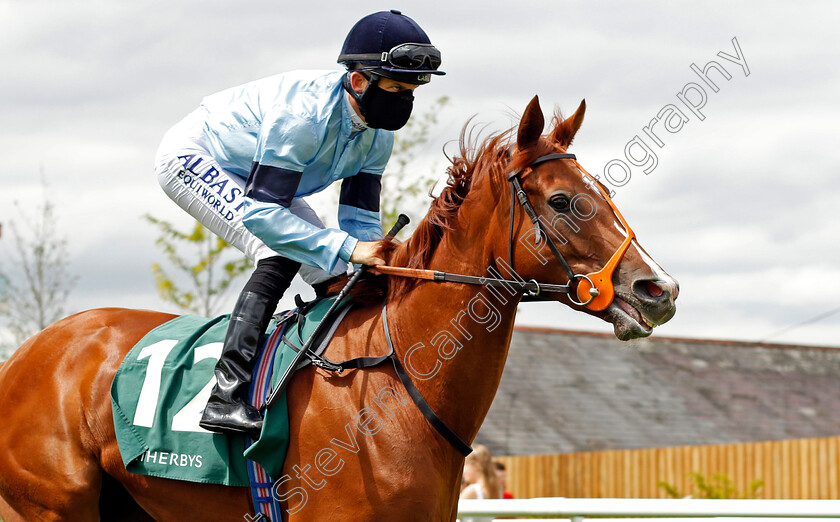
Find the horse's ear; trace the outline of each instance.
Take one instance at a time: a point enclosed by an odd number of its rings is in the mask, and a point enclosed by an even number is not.
[[[535,144],[539,139],[542,133],[545,123],[543,114],[539,104],[539,100],[536,94],[528,105],[522,118],[518,129],[517,138],[517,145],[520,150],[524,150]]]
[[[586,107],[584,98],[578,108],[572,116],[564,120],[557,125],[551,134],[552,139],[566,149],[572,142],[583,121]]]

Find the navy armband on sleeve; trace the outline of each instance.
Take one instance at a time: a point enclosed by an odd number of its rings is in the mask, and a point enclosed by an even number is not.
[[[356,175],[346,178],[342,181],[340,197],[340,204],[352,206],[361,209],[374,212],[379,212],[380,208],[381,176],[374,174],[361,172]]]
[[[260,202],[273,203],[288,208],[296,193],[301,178],[302,172],[277,167],[262,165],[254,161],[245,188],[245,196]]]

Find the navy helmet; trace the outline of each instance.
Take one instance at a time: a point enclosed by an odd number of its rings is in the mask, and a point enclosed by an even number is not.
[[[432,74],[441,75],[446,74],[438,69],[441,63],[441,52],[432,45],[427,35],[415,21],[396,10],[391,10],[374,13],[363,18],[355,24],[348,34],[342,47],[338,62],[349,68],[370,71],[387,78],[411,84],[424,84],[429,82]]]

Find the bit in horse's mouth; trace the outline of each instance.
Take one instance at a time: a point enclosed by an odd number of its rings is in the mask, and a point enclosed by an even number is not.
[[[617,306],[617,308],[640,326],[642,330],[650,332],[655,325],[648,320],[641,312],[626,301],[616,296],[613,301]]]

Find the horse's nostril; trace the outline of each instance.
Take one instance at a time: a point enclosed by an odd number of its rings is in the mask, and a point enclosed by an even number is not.
[[[644,288],[651,297],[657,298],[661,296],[664,292],[662,288],[658,285],[652,281],[646,281],[644,284]]]

